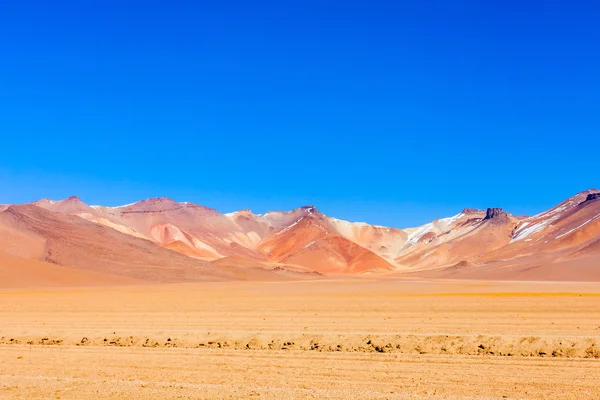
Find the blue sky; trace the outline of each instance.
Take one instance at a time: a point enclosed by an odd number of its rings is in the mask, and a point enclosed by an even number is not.
[[[416,225],[472,207],[498,206],[518,214],[534,214],[581,190],[600,186],[598,151],[600,143],[600,7],[597,2],[500,2],[254,1],[191,2],[171,1],[34,2],[22,1],[3,5],[0,22],[0,203],[28,202],[42,197],[61,198],[74,194],[91,204],[117,205],[159,195],[204,204],[225,212],[248,207],[257,212],[313,204],[334,217],[401,227]]]

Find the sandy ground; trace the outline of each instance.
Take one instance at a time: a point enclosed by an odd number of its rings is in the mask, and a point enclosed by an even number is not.
[[[381,281],[355,280],[260,283],[202,283],[179,285],[10,290],[0,291],[0,398],[50,398],[73,399],[121,398],[142,399],[169,398],[177,399],[254,398],[279,399],[297,398],[502,399],[600,399],[600,285],[587,283],[436,281]]]

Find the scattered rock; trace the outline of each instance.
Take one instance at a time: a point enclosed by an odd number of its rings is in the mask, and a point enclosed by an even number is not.
[[[600,199],[600,192],[596,193],[594,193],[588,194],[586,199],[585,202],[591,201],[598,200]]]

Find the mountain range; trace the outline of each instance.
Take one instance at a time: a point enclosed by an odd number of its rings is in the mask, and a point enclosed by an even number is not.
[[[341,220],[323,214],[314,206],[305,206],[289,211],[273,211],[258,215],[246,210],[225,214],[201,205],[164,198],[153,198],[117,207],[87,205],[76,196],[58,201],[45,199],[26,204],[0,206],[0,280],[10,285],[71,282],[180,282],[204,280],[250,280],[323,279],[330,276],[367,275],[380,277],[536,280],[600,281],[600,190],[590,189],[567,199],[551,209],[531,217],[513,215],[499,208],[483,210],[467,208],[454,216],[438,219],[418,227],[402,229]]]

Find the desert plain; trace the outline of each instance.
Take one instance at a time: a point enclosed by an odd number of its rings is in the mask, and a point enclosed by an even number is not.
[[[36,288],[0,288],[0,398],[31,399],[226,399],[247,398],[286,399],[600,399],[600,284],[592,282],[525,282],[421,279],[348,278],[268,282],[210,282],[170,284],[131,283],[119,286],[107,284]]]

